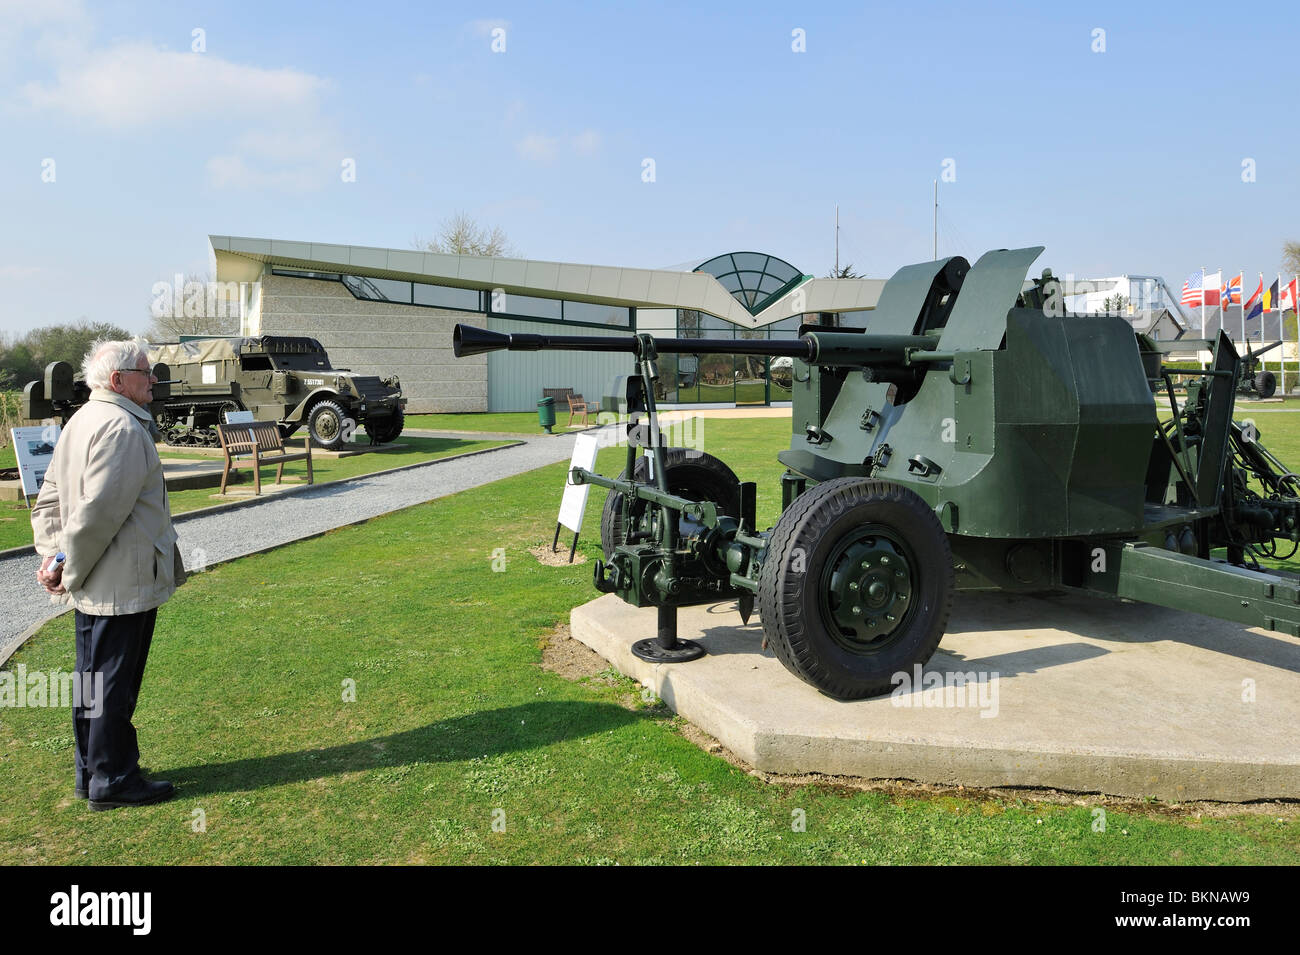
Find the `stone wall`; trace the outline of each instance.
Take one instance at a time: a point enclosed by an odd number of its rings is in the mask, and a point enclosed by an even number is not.
[[[452,352],[452,329],[457,322],[484,325],[483,316],[475,313],[368,301],[355,298],[340,282],[269,275],[262,276],[261,333],[315,337],[327,350],[334,366],[383,377],[398,374],[410,413],[445,412],[479,412],[488,410],[487,355],[456,359]]]

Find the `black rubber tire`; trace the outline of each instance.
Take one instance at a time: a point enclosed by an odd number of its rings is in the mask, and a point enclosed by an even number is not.
[[[1257,397],[1266,399],[1273,397],[1276,392],[1277,386],[1277,381],[1276,376],[1273,372],[1265,370],[1257,373],[1254,379],[1254,387]]]
[[[759,578],[759,611],[770,648],[790,672],[828,695],[841,699],[857,699],[888,693],[896,684],[895,673],[913,674],[913,665],[926,663],[941,641],[951,609],[953,586],[952,556],[946,534],[933,511],[914,491],[892,483],[855,478],[841,478],[818,484],[797,498],[774,527]],[[846,649],[843,637],[832,636],[830,626],[842,633],[833,619],[828,621],[822,581],[836,547],[869,524],[880,526],[901,544],[916,577],[900,627],[879,648]]]
[[[709,501],[717,505],[720,513],[736,518],[740,516],[740,493],[739,480],[731,469],[719,459],[704,452],[681,448],[668,448],[664,454],[666,479],[669,492],[695,501]],[[605,503],[601,523],[601,542],[607,560],[611,558],[616,547],[626,541],[622,515],[623,494],[610,490]],[[637,459],[634,471],[636,481],[644,483],[649,480],[649,467],[646,457]],[[627,480],[626,470],[619,474],[619,480]],[[643,507],[645,502],[636,502]]]
[[[404,412],[399,408],[394,414],[381,417],[367,419],[365,426],[373,444],[385,444],[396,440],[404,428]]]
[[[322,400],[313,406],[307,418],[308,432],[314,444],[326,450],[338,450],[345,442],[345,421],[349,420],[339,404],[331,400]]]

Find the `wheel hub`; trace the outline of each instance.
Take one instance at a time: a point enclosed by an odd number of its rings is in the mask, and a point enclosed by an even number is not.
[[[316,429],[319,435],[326,440],[331,439],[338,433],[338,422],[332,414],[323,414],[318,419],[316,423]]]
[[[838,628],[841,644],[854,651],[879,650],[902,625],[908,611],[915,582],[912,565],[900,543],[881,528],[865,528],[840,547],[828,562],[823,587],[829,617]]]

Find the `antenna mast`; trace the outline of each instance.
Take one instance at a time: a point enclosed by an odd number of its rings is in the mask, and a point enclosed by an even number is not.
[[[936,179],[934,183],[933,229],[933,259],[937,261],[938,257],[937,252],[937,212],[938,208],[937,193],[937,188],[938,180]]]

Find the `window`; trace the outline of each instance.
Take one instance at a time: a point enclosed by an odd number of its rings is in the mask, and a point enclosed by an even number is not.
[[[482,311],[481,293],[476,290],[461,289],[422,283],[414,283],[414,305],[480,312]]]

